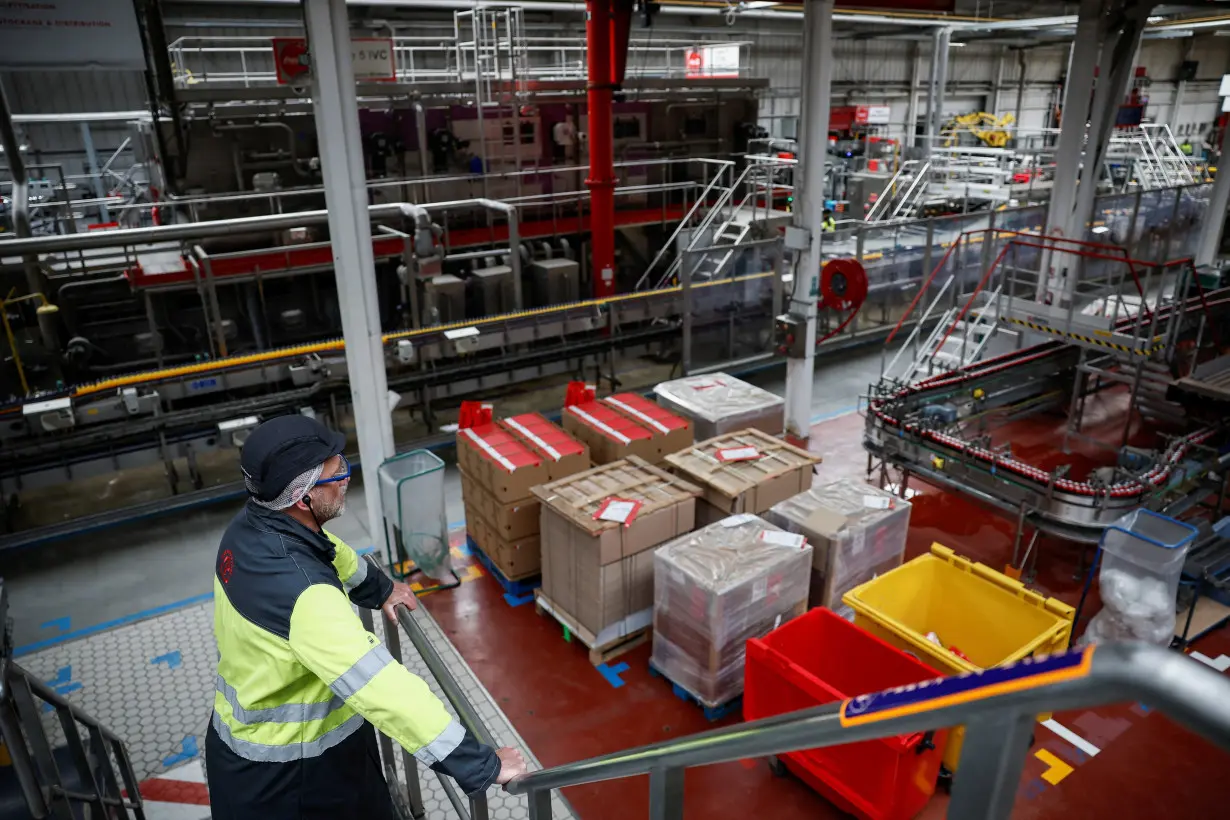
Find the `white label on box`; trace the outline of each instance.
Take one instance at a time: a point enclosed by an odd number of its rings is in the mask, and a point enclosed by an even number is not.
[[[655,428],[665,435],[671,431],[665,425],[642,412],[612,397],[608,397],[605,401],[610,404],[617,407],[634,416],[641,421]]]
[[[760,578],[753,583],[751,603],[757,602],[765,598],[767,594],[767,578]]]
[[[512,427],[538,446],[551,457],[554,461],[558,462],[562,456],[558,452],[539,437],[519,423],[512,419],[506,419],[505,423]]]
[[[774,531],[765,531],[759,534],[758,540],[769,544],[786,547],[801,548],[805,545],[806,541],[803,535],[794,533]]]
[[[732,528],[756,520],[756,515],[746,513],[728,517],[720,521],[721,526],[725,528]]]
[[[598,516],[599,519],[621,523],[626,523],[638,506],[636,502],[632,501],[616,501],[614,500],[609,502]]]
[[[883,497],[870,495],[863,495],[863,503],[864,507],[870,509],[889,509],[892,503],[891,499]]]
[[[743,447],[719,449],[715,454],[717,459],[722,462],[742,461],[759,459],[763,454],[753,446],[745,446]]]
[[[780,613],[776,616],[773,628],[775,630],[781,625],[782,616]]]
[[[865,530],[862,528],[855,528],[852,533],[852,553],[856,555],[862,552],[865,547]]]

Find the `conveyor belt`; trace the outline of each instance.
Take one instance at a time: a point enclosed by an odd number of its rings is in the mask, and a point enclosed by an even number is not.
[[[22,401],[0,406],[0,414],[19,412],[24,403],[68,396],[79,398],[127,387],[148,385],[166,380],[217,374],[236,369],[281,362],[316,354],[343,351],[345,346],[343,339],[332,339],[309,344],[287,347],[255,354],[230,357],[176,367],[134,373],[76,385],[28,397]],[[660,298],[680,293],[683,287],[677,286],[588,300],[413,330],[400,331],[382,335],[384,345],[404,339],[430,339],[439,337],[449,330],[514,322],[579,310],[597,310],[615,303]],[[772,271],[693,284],[694,290],[773,277]]]
[[[901,434],[942,446],[981,463],[991,472],[1003,471],[1064,493],[1087,498],[1112,498],[1122,501],[1135,499],[1167,483],[1191,449],[1212,439],[1220,430],[1215,427],[1201,429],[1173,442],[1153,469],[1138,477],[1107,486],[1098,486],[1089,482],[1060,478],[1011,456],[1005,457],[952,436],[895,417],[886,411],[889,404],[907,398],[914,398],[949,390],[958,385],[972,384],[1010,369],[1058,355],[1065,346],[1060,342],[1047,342],[1027,349],[1006,354],[926,379],[914,385],[902,388],[891,395],[870,400],[868,411],[882,426],[895,429]],[[1230,304],[1230,297],[1204,302],[1208,306]],[[1201,300],[1188,300],[1191,307],[1199,306]],[[1167,306],[1157,312],[1167,313],[1174,308]]]

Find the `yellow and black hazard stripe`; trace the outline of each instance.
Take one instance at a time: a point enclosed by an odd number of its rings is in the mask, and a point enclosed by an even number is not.
[[[1163,337],[1159,336],[1154,337],[1151,345],[1143,347],[1133,347],[1098,338],[1070,332],[1012,317],[1005,317],[1009,322],[1029,328],[1036,331],[1083,343],[1097,346],[1125,353],[1143,356],[1148,356],[1164,347]]]

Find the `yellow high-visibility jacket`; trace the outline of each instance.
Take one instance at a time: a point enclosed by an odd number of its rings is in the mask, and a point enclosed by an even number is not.
[[[393,583],[336,536],[308,529],[287,515],[249,502],[227,528],[219,549],[214,580],[215,600],[214,626],[219,655],[213,713],[205,746],[214,817],[276,819],[284,817],[387,817],[388,791],[376,760],[373,724],[431,768],[454,777],[468,795],[489,787],[501,769],[497,756],[454,720],[421,679],[407,671],[361,623],[350,603],[377,609],[389,595]]]

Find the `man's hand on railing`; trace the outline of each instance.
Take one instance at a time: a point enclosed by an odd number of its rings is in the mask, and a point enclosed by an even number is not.
[[[513,779],[526,773],[527,765],[520,751],[511,747],[502,747],[496,752],[501,764],[501,769],[495,780],[497,785],[505,786]]]
[[[396,607],[400,604],[404,604],[411,612],[417,608],[417,598],[410,586],[404,583],[394,581],[392,590],[381,607],[388,620],[392,623],[397,623]]]

